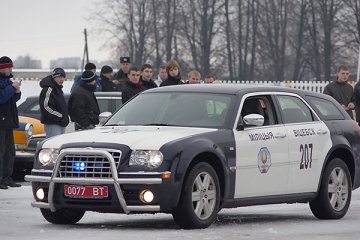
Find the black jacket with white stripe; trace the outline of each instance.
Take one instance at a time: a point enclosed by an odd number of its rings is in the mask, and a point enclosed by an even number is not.
[[[41,110],[41,122],[45,124],[56,124],[65,127],[69,124],[69,119],[67,106],[62,89],[62,86],[58,85],[53,79],[51,74],[40,81],[40,86],[42,89],[41,94],[40,92],[39,102]]]

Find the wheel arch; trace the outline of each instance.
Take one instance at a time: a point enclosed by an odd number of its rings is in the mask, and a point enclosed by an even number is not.
[[[322,178],[324,173],[325,168],[333,159],[338,158],[344,161],[348,168],[351,176],[352,186],[354,185],[355,177],[355,159],[349,146],[345,144],[343,144],[335,147],[330,150],[326,158],[326,162],[323,166],[320,180],[321,181]],[[320,186],[321,185],[319,181],[319,185],[318,190]]]

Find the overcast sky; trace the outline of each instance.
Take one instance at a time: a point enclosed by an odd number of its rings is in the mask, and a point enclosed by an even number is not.
[[[62,57],[78,57],[82,58],[84,49],[84,28],[88,29],[88,39],[89,55],[90,59],[102,61],[108,59],[110,53],[100,49],[102,42],[90,33],[94,27],[94,23],[87,21],[93,12],[95,0],[0,0],[1,11],[0,32],[0,56],[6,55],[14,60],[19,56],[24,56],[28,54],[35,59],[42,60],[42,68],[48,68],[50,60]]]

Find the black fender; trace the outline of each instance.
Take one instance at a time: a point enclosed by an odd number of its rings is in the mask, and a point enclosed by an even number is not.
[[[235,166],[235,150],[231,150],[231,145],[234,149],[235,147],[233,132],[229,130],[221,130],[190,137],[165,144],[160,150],[164,155],[165,159],[174,159],[171,168],[171,172],[174,173],[173,183],[176,190],[172,191],[176,196],[173,196],[177,204],[181,194],[183,183],[187,173],[191,167],[198,162],[203,161],[208,163],[213,166],[215,170],[218,174],[219,180],[221,183],[221,193],[222,201],[234,196],[234,184],[229,184],[235,181],[235,173],[230,171],[230,166]]]
[[[337,157],[343,159],[347,165],[351,174],[353,185],[354,187],[354,180],[355,168],[354,170],[355,159],[350,142],[342,135],[333,135],[331,137],[333,145],[330,149],[327,154],[324,162],[322,168],[318,184],[317,192],[319,191],[321,182],[325,168],[330,161],[334,158]],[[350,160],[349,158],[344,159],[344,156],[350,156]]]

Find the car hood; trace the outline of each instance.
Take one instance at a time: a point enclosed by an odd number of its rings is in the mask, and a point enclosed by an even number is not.
[[[102,142],[123,144],[129,146],[130,149],[159,150],[161,146],[168,142],[179,139],[199,134],[215,131],[218,129],[200,128],[179,127],[149,126],[122,126],[120,127],[102,127],[91,130],[75,132],[56,136],[45,141],[42,148],[59,148],[64,144],[88,142]]]

